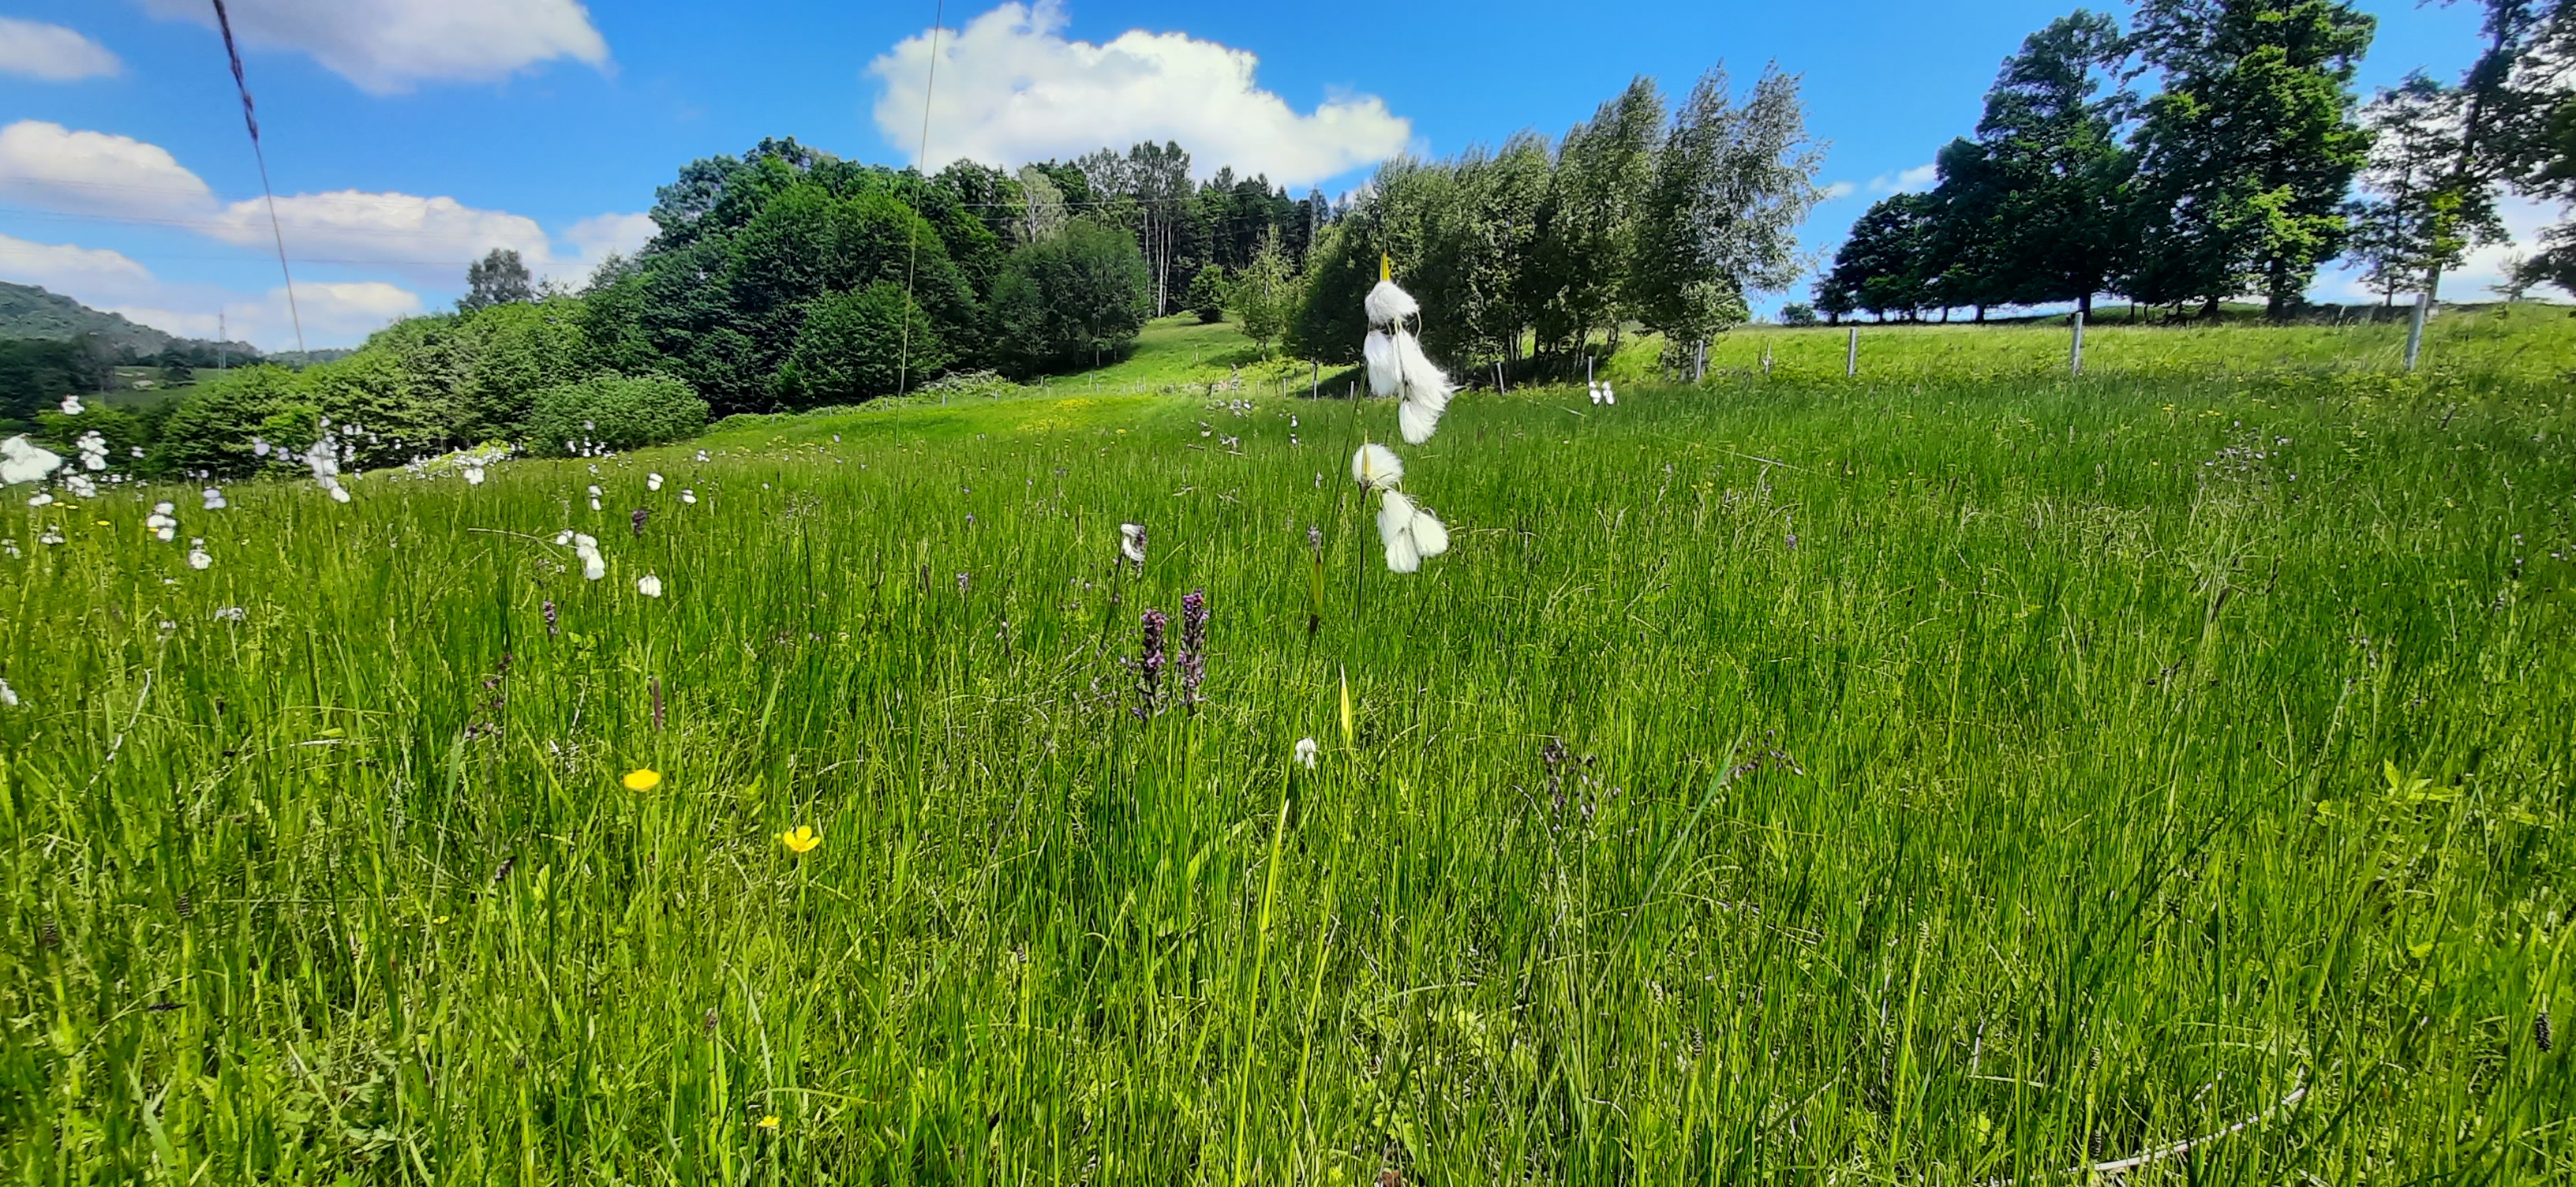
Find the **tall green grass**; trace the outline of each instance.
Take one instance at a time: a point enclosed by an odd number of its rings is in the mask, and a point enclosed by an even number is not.
[[[0,711],[0,816],[11,927],[0,941],[0,1154],[15,1182],[2028,1183],[2253,1123],[2134,1173],[2141,1182],[2561,1182],[2576,1174],[2568,1054],[2538,1038],[2576,1013],[2568,924],[2576,420],[2557,386],[2315,375],[1713,382],[1703,389],[1462,397],[1433,443],[1406,450],[1408,490],[1450,522],[1456,547],[1412,578],[1389,576],[1345,466],[1384,404],[1085,396],[754,423],[690,446],[609,460],[503,466],[485,486],[366,476],[345,508],[295,486],[242,487],[159,544],[132,494],[0,516],[0,669],[24,700]],[[1199,589],[1213,609],[1203,705],[1140,698],[1138,616]],[[611,567],[595,584],[552,538],[567,527],[596,535]],[[1149,527],[1141,572],[1117,561],[1119,522]],[[800,824],[825,840],[799,860],[775,836]]]

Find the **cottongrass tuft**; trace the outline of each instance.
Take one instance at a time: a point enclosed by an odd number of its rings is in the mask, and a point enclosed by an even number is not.
[[[664,484],[664,477],[657,472],[648,472],[647,479],[647,485],[648,491],[658,492]]]
[[[164,501],[156,504],[153,511],[146,519],[146,526],[151,529],[159,540],[168,542],[174,539],[178,522],[174,516],[174,503]]]
[[[209,568],[213,562],[211,555],[205,549],[205,540],[201,538],[193,538],[191,544],[191,548],[187,556],[187,562],[193,570],[203,571]]]
[[[649,573],[638,579],[637,584],[638,593],[647,598],[660,598],[663,593],[663,583],[657,575]]]
[[[1136,523],[1121,523],[1119,527],[1120,535],[1120,552],[1123,558],[1141,568],[1145,562],[1147,554],[1147,530],[1144,525]]]
[[[82,415],[85,409],[77,394],[67,394],[61,400],[60,409],[62,414],[66,416],[75,416]]]
[[[8,683],[5,678],[0,678],[0,707],[18,707],[21,703],[19,695]]]
[[[1293,761],[1310,771],[1317,767],[1319,746],[1313,737],[1305,737],[1296,742],[1293,749]]]
[[[1400,491],[1389,490],[1384,493],[1378,520],[1389,570],[1398,573],[1418,572],[1423,559],[1440,555],[1448,549],[1449,541],[1445,526],[1428,511],[1418,507]]]
[[[680,500],[683,504],[692,505],[698,503],[698,498],[693,489],[684,488],[680,495]]]
[[[1352,478],[1365,490],[1379,490],[1392,489],[1400,483],[1404,475],[1403,462],[1393,451],[1380,444],[1369,442],[1362,445],[1353,455],[1351,465]]]
[[[33,444],[22,434],[0,441],[0,485],[13,485],[39,481],[51,474],[63,464],[60,456]]]
[[[229,505],[221,487],[208,487],[201,490],[202,510],[211,511],[226,509]]]

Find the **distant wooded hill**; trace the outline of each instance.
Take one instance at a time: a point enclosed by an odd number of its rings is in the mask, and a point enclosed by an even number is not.
[[[176,336],[132,321],[119,314],[92,309],[75,300],[34,286],[0,282],[0,340],[41,340],[72,341],[88,336],[123,360],[139,362],[156,359],[175,348],[195,366],[211,365],[219,354],[232,362],[260,358],[262,353],[245,342],[220,343]],[[192,356],[206,356],[202,364]]]

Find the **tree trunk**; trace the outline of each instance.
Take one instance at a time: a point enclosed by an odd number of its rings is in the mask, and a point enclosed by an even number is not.
[[[2091,292],[2086,292],[2079,297],[2078,306],[2079,312],[2084,315],[2086,319],[2090,320],[2093,309],[2094,297]]]

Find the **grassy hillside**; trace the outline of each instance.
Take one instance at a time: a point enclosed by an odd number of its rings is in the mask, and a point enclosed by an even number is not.
[[[1882,379],[1807,378],[1830,335],[1764,331],[1790,366],[1685,390],[1634,384],[1608,409],[1559,389],[1462,396],[1404,484],[1450,524],[1455,547],[1411,577],[1388,574],[1348,454],[1394,425],[1383,402],[1069,392],[734,422],[699,443],[611,459],[497,466],[487,482],[368,474],[344,506],[301,484],[241,485],[218,512],[184,491],[174,543],[145,530],[152,494],[1,508],[0,867],[15,927],[0,935],[0,1159],[25,1181],[338,1182],[2028,1182],[2206,1137],[2127,1182],[2564,1182],[2576,1175],[2563,1026],[2576,1011],[2567,899],[2576,635],[2576,422],[2535,325],[2476,374],[2277,370],[2294,339],[2196,379],[2154,365],[2066,381],[2014,356],[1939,373],[1947,331],[1886,343],[1921,360]],[[1146,678],[1142,615],[1169,614],[1172,650],[1189,593],[1206,598],[1203,701],[1186,702],[1177,659]],[[1202,375],[1210,330],[1158,325],[1129,382]],[[587,581],[564,529],[595,536],[606,575]],[[1146,563],[1118,559],[1119,523],[1148,527]]]

